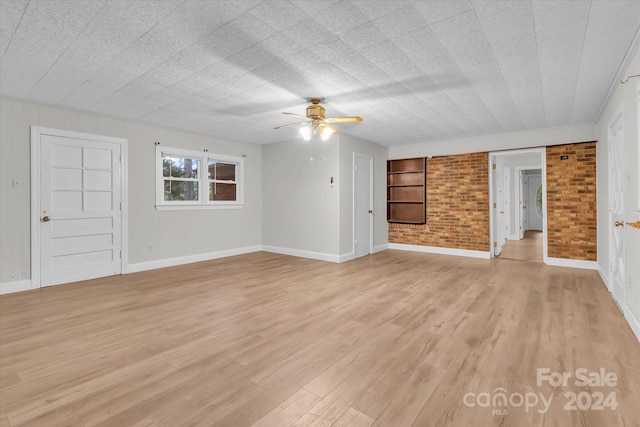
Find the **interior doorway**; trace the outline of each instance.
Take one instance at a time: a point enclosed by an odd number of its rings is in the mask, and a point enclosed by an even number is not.
[[[31,206],[32,260],[32,287],[42,287],[113,275],[121,274],[127,249],[126,228],[126,140],[103,136],[32,126],[31,131],[31,142],[32,202]]]
[[[369,155],[358,153],[354,153],[353,158],[353,205],[354,257],[358,257],[368,255],[372,252],[373,240],[373,220],[372,216],[373,210],[373,157]]]
[[[535,262],[544,262],[546,258],[546,187],[545,148],[503,151],[490,153],[489,159],[490,199],[490,232],[491,256],[496,258]]]

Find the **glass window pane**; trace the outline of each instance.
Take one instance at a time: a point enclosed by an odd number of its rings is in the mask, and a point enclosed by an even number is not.
[[[163,177],[168,177],[170,176],[171,166],[172,163],[170,158],[166,157],[163,157]]]
[[[229,184],[213,183],[209,183],[209,201],[236,201],[236,184]]]
[[[216,169],[215,171],[216,166],[216,162],[213,160],[209,159],[208,162],[208,178],[212,180],[215,179],[216,175]]]
[[[170,180],[164,180],[164,201],[198,201],[198,182]]]
[[[236,165],[234,164],[224,163],[218,162],[216,166],[216,180],[227,180],[236,181]]]
[[[198,166],[199,161],[195,159],[180,157],[176,157],[174,156],[169,159],[171,163],[171,177],[182,178],[198,178]]]

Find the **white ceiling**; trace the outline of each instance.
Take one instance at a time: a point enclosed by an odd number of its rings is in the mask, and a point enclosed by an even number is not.
[[[325,97],[328,116],[361,115],[365,122],[339,126],[344,132],[389,146],[594,121],[640,26],[640,0],[614,1],[489,0],[387,1],[365,0],[236,0],[232,1],[178,0],[0,0],[0,95],[159,124],[204,133],[231,140],[265,144],[297,137],[296,129],[272,130],[274,126],[296,121],[279,113],[285,111],[304,114],[306,97]]]

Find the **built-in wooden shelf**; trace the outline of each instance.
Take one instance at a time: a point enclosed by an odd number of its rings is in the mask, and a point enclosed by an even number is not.
[[[426,223],[426,158],[412,158],[408,159],[389,160],[387,163],[387,219],[389,223],[423,224]]]

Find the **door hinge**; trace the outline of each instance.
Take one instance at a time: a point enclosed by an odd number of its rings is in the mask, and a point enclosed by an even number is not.
[[[495,202],[494,201],[493,206],[494,209],[497,208],[497,203]]]
[[[119,162],[122,163],[122,156],[120,153],[119,158]]]
[[[122,211],[122,203],[119,204],[120,211]]]
[[[357,171],[358,170],[358,166],[356,165],[354,165],[354,171]]]
[[[495,249],[497,246],[497,242],[494,242],[494,245],[493,245]]]
[[[495,171],[496,167],[496,164],[494,164],[496,163],[492,164],[492,169],[494,169]]]
[[[119,257],[122,258],[122,252],[120,249],[119,253]]]
[[[357,239],[354,240],[354,245],[357,245],[358,243]]]

